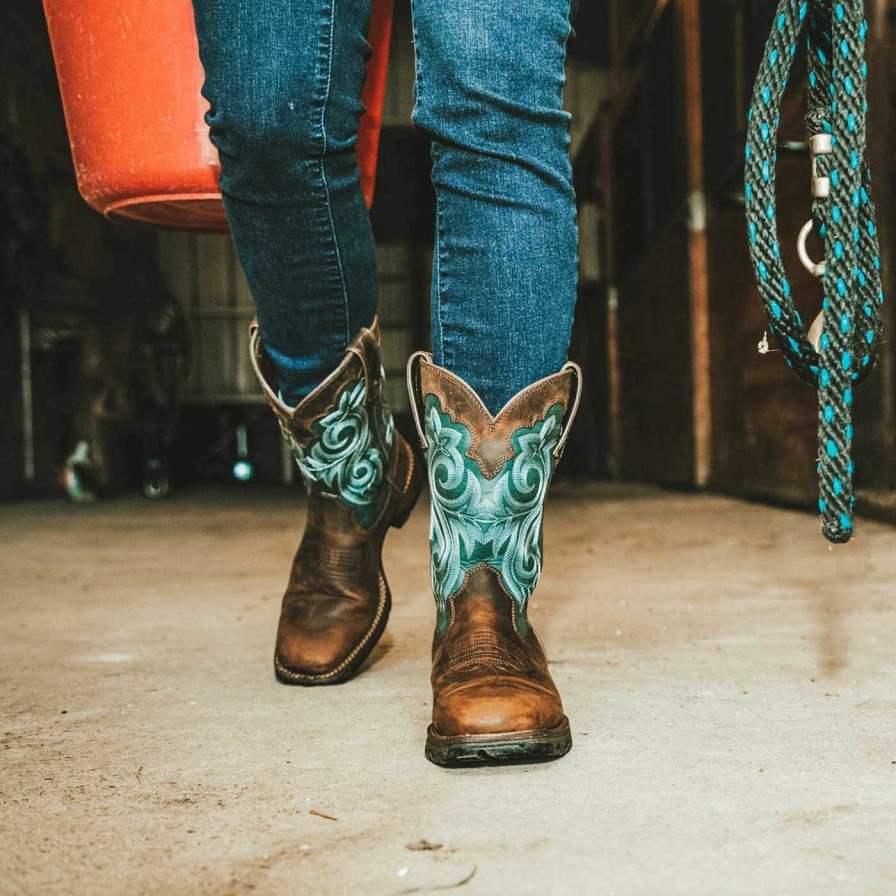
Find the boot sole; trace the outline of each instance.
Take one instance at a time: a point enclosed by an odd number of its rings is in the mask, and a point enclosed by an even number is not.
[[[384,594],[384,606],[372,631],[362,641],[364,645],[345,668],[334,674],[325,673],[312,675],[296,672],[285,667],[275,655],[275,673],[278,680],[285,684],[309,687],[340,684],[346,682],[357,674],[381,638],[389,618],[391,607],[391,593],[382,566],[379,573]],[[403,527],[416,504],[423,486],[423,464],[418,453],[411,444],[404,442],[411,456],[412,469],[407,491],[389,523],[389,527],[399,529]]]
[[[496,734],[442,737],[429,725],[425,752],[426,758],[435,764],[444,767],[495,764],[505,764],[548,761],[560,758],[570,751],[572,742],[568,719],[564,718],[563,724],[552,730],[537,730]]]

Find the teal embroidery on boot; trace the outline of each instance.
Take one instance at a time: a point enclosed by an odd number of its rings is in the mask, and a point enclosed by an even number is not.
[[[500,573],[504,586],[514,599],[525,622],[525,606],[539,578],[542,566],[542,530],[543,504],[554,467],[554,453],[560,438],[565,407],[555,404],[534,427],[518,429],[510,438],[516,455],[507,461],[494,479],[486,479],[475,461],[465,455],[472,441],[469,430],[443,413],[438,398],[429,394],[426,403],[425,432],[429,447],[427,454],[432,505],[431,529],[432,581],[441,630],[447,623],[447,601],[462,584],[467,570],[485,562]]]
[[[318,436],[305,450],[290,438],[294,456],[309,488],[334,494],[347,506],[355,511],[358,523],[368,529],[378,518],[386,496],[383,483],[394,445],[394,422],[388,406],[383,399],[368,406],[365,379],[346,385],[339,396],[334,410],[316,422],[313,427]]]

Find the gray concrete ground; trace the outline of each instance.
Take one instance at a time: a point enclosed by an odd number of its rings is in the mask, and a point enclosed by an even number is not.
[[[533,613],[574,726],[575,748],[567,758],[547,765],[446,771],[425,762],[422,745],[429,712],[428,651],[433,613],[428,587],[425,506],[386,545],[395,606],[387,637],[360,678],[332,689],[293,689],[276,683],[270,661],[278,601],[303,514],[297,493],[183,492],[158,505],[131,499],[88,508],[38,503],[0,508],[0,590],[2,704],[0,892],[36,894],[398,894],[450,892],[477,894],[893,894],[896,881],[896,530],[864,521],[853,546],[830,551],[810,516],[722,499],[626,488],[561,486],[548,510],[545,571]]]

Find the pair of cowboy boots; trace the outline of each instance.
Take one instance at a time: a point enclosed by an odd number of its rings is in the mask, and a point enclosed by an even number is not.
[[[426,757],[440,765],[558,758],[572,747],[569,726],[541,644],[528,621],[526,607],[541,572],[543,502],[578,404],[581,377],[575,364],[522,390],[493,418],[471,387],[420,352],[408,364],[408,383],[431,491],[432,584],[438,610],[432,653],[433,720],[427,735]],[[422,459],[396,429],[384,396],[378,324],[359,332],[338,368],[294,409],[279,399],[274,371],[253,328],[251,358],[266,397],[293,452],[309,494],[308,519],[283,600],[275,652],[275,672],[282,682],[304,685],[336,684],[355,675],[383,633],[392,603],[382,564],[382,544],[389,527],[402,527],[417,500],[426,473]]]

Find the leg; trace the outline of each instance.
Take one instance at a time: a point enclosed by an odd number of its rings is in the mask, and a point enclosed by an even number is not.
[[[295,405],[340,364],[347,345],[361,327],[370,327],[376,310],[375,252],[369,219],[361,191],[355,149],[362,106],[360,99],[369,47],[365,38],[370,16],[370,0],[267,0],[255,4],[232,0],[194,0],[196,23],[206,80],[203,93],[212,105],[206,119],[221,160],[221,187],[231,231],[256,304],[262,341],[276,368],[279,388],[288,404]]]
[[[207,119],[222,162],[221,185],[231,229],[257,305],[260,330],[252,329],[251,358],[266,398],[276,414],[302,474],[309,496],[306,528],[293,563],[282,606],[275,652],[275,672],[283,682],[304,685],[336,684],[354,676],[381,636],[392,603],[380,557],[387,529],[404,523],[421,486],[421,467],[395,426],[383,396],[379,330],[374,318],[376,281],[372,233],[359,182],[355,151],[365,61],[369,53],[365,37],[371,0],[195,0],[196,17],[211,109]]]
[[[438,608],[433,651],[433,719],[427,736],[427,757],[439,764],[557,758],[571,749],[570,729],[542,647],[527,619],[527,605],[541,573],[543,502],[577,404],[580,372],[566,361],[576,290],[577,266],[575,208],[568,151],[568,117],[562,110],[565,46],[570,29],[570,0],[462,0],[414,0],[418,64],[416,122],[432,136],[438,219],[433,294],[435,362],[420,354],[411,359],[409,379],[428,463],[432,509],[432,582]]]
[[[451,4],[440,0],[414,0],[415,37],[418,65],[414,122],[431,136],[438,215],[433,284],[433,340],[435,361],[470,382],[493,414],[523,387],[558,370],[566,360],[576,295],[577,239],[571,165],[568,153],[569,116],[562,109],[566,41],[570,32],[570,0],[465,0]]]

